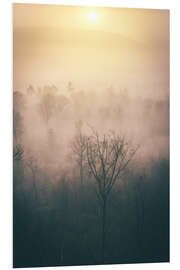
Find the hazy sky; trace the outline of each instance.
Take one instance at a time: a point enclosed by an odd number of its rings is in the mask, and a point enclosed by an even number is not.
[[[86,7],[64,6],[50,5],[14,4],[14,27],[53,27],[77,28],[99,30],[111,32],[115,32],[131,36],[136,39],[143,39],[151,37],[159,39],[165,42],[169,40],[169,35],[168,31],[169,27],[169,10],[132,9],[118,8]],[[92,10],[98,12],[98,20],[94,23],[88,22],[88,13]]]
[[[169,70],[169,10],[126,9],[122,8],[82,7],[53,5],[23,4],[14,4],[13,16],[14,38],[14,88],[20,88],[29,84],[43,84],[47,81],[57,84],[61,79],[67,82],[70,80],[78,82],[86,81],[89,86],[89,81],[107,80],[116,84],[119,83],[123,84],[146,81],[146,85],[155,81],[168,82]],[[98,19],[94,22],[88,20],[88,15],[90,11],[95,11],[98,15]]]

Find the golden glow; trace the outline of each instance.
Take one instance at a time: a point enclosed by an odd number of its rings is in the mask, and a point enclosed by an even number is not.
[[[93,22],[97,21],[98,17],[98,16],[97,12],[93,11],[91,11],[90,13],[89,11],[88,17],[89,21]]]

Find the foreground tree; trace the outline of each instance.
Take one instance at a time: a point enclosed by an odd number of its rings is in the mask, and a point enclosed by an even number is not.
[[[96,182],[97,186],[97,194],[100,204],[102,212],[102,263],[104,263],[105,255],[105,249],[106,227],[106,223],[107,203],[108,197],[115,183],[122,175],[125,171],[127,167],[137,151],[138,147],[133,148],[130,143],[126,141],[124,137],[117,135],[113,132],[110,133],[100,138],[99,133],[92,128],[92,136],[88,137],[86,145],[86,152],[88,164],[90,170]]]

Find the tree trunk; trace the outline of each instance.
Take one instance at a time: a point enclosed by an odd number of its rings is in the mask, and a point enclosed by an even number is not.
[[[105,262],[105,248],[106,232],[106,199],[107,198],[103,199],[102,214],[102,264],[106,263]]]

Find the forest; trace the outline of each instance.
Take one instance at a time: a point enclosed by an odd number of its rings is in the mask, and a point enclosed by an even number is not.
[[[71,81],[67,81],[64,88],[52,84],[40,86],[30,85],[21,90],[13,90],[13,241],[13,267],[20,267],[61,266],[75,265],[112,264],[159,262],[169,262],[169,101],[168,96],[155,97],[156,90],[151,91],[154,95],[136,95],[128,88],[111,85],[103,86],[99,91],[98,86],[87,89],[80,89]]]

